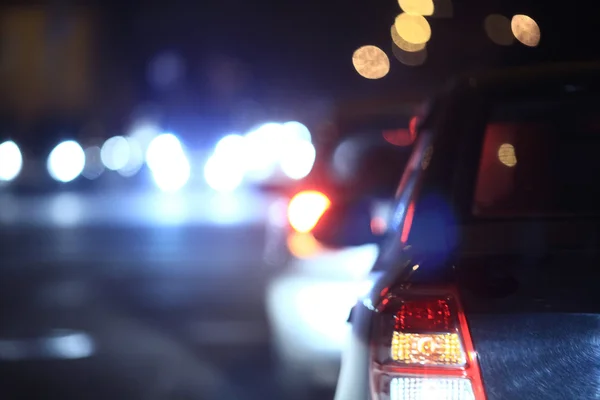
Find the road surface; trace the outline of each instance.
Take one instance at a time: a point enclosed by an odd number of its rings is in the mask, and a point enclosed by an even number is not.
[[[189,193],[180,195],[144,194],[135,195],[58,193],[24,197],[0,195],[0,375],[0,399],[38,398],[85,399],[238,399],[293,398],[278,383],[264,306],[265,289],[269,276],[261,261],[264,232],[263,221],[270,199],[252,193],[224,196],[208,193]],[[296,393],[298,398],[327,398],[331,393],[312,393],[308,387],[306,393]]]

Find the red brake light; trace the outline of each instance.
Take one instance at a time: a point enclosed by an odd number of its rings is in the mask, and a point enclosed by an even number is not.
[[[467,322],[458,299],[457,293],[453,290],[416,291],[412,290],[393,290],[386,293],[375,321],[371,350],[371,390],[373,399],[400,400],[442,399],[463,400],[484,400],[485,396],[477,359],[468,329]]]
[[[447,300],[441,299],[439,300],[414,300],[404,302],[396,316],[396,322],[395,329],[403,331],[447,331],[451,329],[450,310]]]
[[[330,201],[326,195],[318,191],[304,191],[295,195],[291,200],[288,206],[288,220],[293,229],[301,233],[306,233],[311,231],[316,225],[321,217],[331,204]]]

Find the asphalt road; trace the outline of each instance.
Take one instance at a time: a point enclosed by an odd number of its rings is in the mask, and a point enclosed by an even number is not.
[[[270,277],[262,264],[264,228],[261,222],[269,204],[269,199],[248,193],[226,198],[203,192],[171,197],[152,194],[122,197],[117,194],[101,196],[65,193],[23,198],[0,196],[0,377],[0,399],[41,398],[80,399],[232,399],[329,398],[331,393],[314,393],[310,387],[304,392],[289,393],[279,384],[264,307],[265,287]]]

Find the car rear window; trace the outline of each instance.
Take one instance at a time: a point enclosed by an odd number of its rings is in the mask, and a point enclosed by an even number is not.
[[[587,93],[574,92],[553,98],[534,98],[497,102],[492,105],[489,121],[485,129],[474,198],[473,211],[475,215],[495,217],[499,216],[578,215],[600,215],[600,190],[596,190],[600,180],[600,158],[597,157],[600,151],[600,99]]]

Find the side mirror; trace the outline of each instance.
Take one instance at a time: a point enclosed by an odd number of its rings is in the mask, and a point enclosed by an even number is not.
[[[331,205],[320,218],[319,222],[312,232],[315,238],[327,247],[336,248],[365,245],[366,244],[378,244],[382,240],[382,236],[373,234],[372,221],[372,204],[368,201],[359,201],[348,203],[336,203]]]

